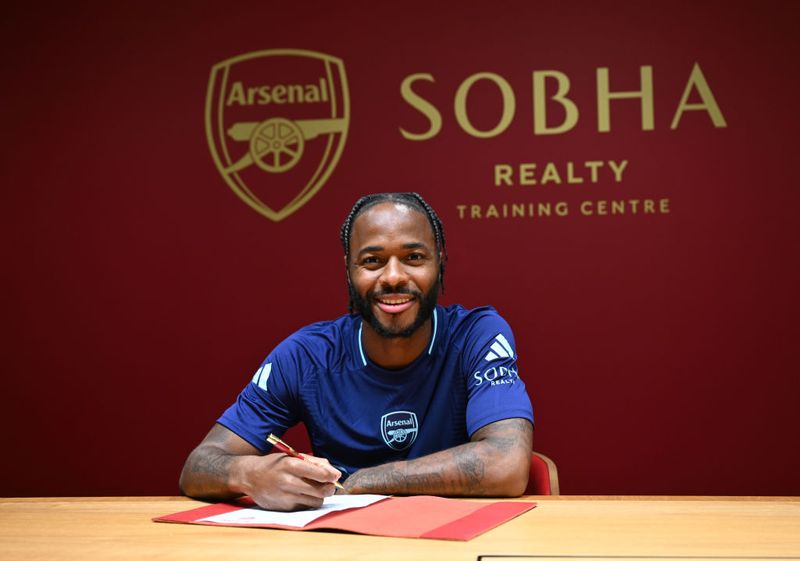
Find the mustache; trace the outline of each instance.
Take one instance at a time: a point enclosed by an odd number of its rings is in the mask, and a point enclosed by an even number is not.
[[[370,291],[367,295],[369,299],[380,298],[395,295],[410,295],[419,298],[423,297],[421,291],[412,290],[408,288],[404,287],[393,288],[380,290]]]

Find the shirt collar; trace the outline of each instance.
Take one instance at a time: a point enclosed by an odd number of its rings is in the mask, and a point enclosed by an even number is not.
[[[431,341],[428,350],[428,355],[431,355],[432,353],[438,330],[438,309],[434,308],[432,315],[432,332]],[[362,363],[366,367],[368,363],[363,348],[362,338],[363,321],[359,321],[359,327],[357,337],[359,351]]]

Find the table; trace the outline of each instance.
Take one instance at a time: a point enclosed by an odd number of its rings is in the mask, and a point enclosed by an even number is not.
[[[538,502],[539,506],[515,519],[468,542],[388,538],[332,532],[301,532],[246,528],[214,527],[150,522],[152,517],[190,509],[205,504],[182,497],[48,498],[0,498],[0,560],[84,561],[107,560],[229,560],[424,561],[527,561],[525,555],[536,561],[566,561],[592,561],[599,556],[647,558],[655,556],[716,558],[800,559],[800,498],[750,497],[558,497],[525,497]]]

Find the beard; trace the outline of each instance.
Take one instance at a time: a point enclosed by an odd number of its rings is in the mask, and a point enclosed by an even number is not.
[[[364,297],[357,293],[351,283],[348,287],[355,311],[381,336],[385,338],[410,338],[432,315],[438,300],[439,281],[438,277],[426,294],[401,287],[395,290],[371,291]],[[417,315],[411,324],[403,328],[395,328],[382,324],[373,311],[372,303],[378,298],[398,294],[405,294],[414,296],[419,303]]]

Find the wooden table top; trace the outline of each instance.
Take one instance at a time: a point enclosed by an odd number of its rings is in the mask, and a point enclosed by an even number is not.
[[[524,497],[538,502],[538,507],[468,542],[376,537],[328,531],[298,532],[279,530],[154,523],[153,517],[186,510],[205,504],[182,497],[0,498],[0,560],[84,561],[105,560],[281,560],[374,561],[379,560],[488,561],[556,561],[588,559],[601,556],[644,558],[655,556],[713,558],[800,559],[800,497],[586,497],[564,496],[556,497]]]

